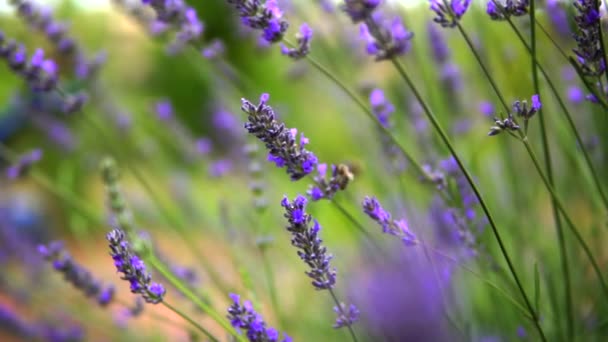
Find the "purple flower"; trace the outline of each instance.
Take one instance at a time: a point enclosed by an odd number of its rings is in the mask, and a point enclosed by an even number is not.
[[[552,25],[558,34],[565,39],[569,39],[572,35],[569,24],[567,14],[562,6],[560,1],[556,0],[547,0],[546,5],[546,10],[549,19]]]
[[[169,120],[173,117],[174,113],[173,107],[171,103],[167,100],[163,100],[158,102],[155,104],[155,110],[160,120],[165,121]]]
[[[330,262],[332,255],[326,253],[326,248],[322,245],[322,241],[318,236],[321,227],[315,219],[311,228],[312,216],[306,213],[305,209],[307,202],[306,197],[299,195],[291,202],[285,196],[281,202],[281,204],[285,211],[284,217],[288,220],[289,224],[286,228],[292,235],[291,245],[299,249],[298,255],[311,269],[305,273],[313,280],[312,285],[318,290],[332,289],[336,281],[336,271],[330,267]]]
[[[241,21],[244,25],[254,29],[262,31],[262,36],[265,41],[269,43],[274,43],[281,40],[288,27],[288,22],[282,19],[283,14],[278,5],[277,0],[267,0],[264,4],[259,0],[226,0],[240,13]]]
[[[504,6],[496,0],[489,0],[487,4],[486,11],[492,20],[502,21],[514,16],[516,17],[526,15],[528,12],[529,0],[506,0]]]
[[[166,291],[161,284],[151,282],[151,276],[147,271],[144,262],[132,251],[129,243],[126,239],[125,233],[119,229],[113,229],[106,237],[109,242],[109,246],[111,251],[111,255],[118,272],[123,274],[121,279],[129,281],[131,292],[141,294],[145,301],[148,303],[156,304],[162,302],[164,296]]]
[[[58,79],[58,68],[54,61],[48,59],[44,59],[44,54],[43,50],[39,49],[34,53],[28,64],[26,51],[23,45],[19,45],[14,41],[5,41],[4,34],[0,30],[0,58],[6,62],[13,72],[23,78],[33,90],[47,92],[54,90],[56,88]]]
[[[390,213],[383,208],[375,197],[368,197],[366,196],[362,203],[363,211],[371,218],[375,221],[382,227],[383,233],[396,236],[400,238],[404,244],[409,245],[417,244],[418,242],[414,233],[410,231],[408,226],[405,220],[392,220]]]
[[[243,329],[249,341],[256,342],[279,342],[279,334],[277,330],[271,327],[268,327],[262,316],[255,311],[250,301],[245,301],[241,304],[240,296],[236,294],[232,293],[228,295],[232,299],[233,303],[228,309],[228,315],[227,317],[230,321],[231,325],[239,331]],[[290,342],[291,338],[286,334],[284,332],[282,342]]]
[[[188,44],[192,43],[199,38],[202,34],[204,27],[203,23],[200,21],[194,8],[187,6],[186,2],[182,0],[142,0],[142,3],[148,5],[153,8],[156,13],[158,22],[173,27],[176,31],[175,38],[169,43],[168,48],[169,53],[175,53],[180,51]]]
[[[242,110],[248,114],[248,121],[244,126],[249,132],[265,143],[266,147],[269,151],[268,159],[274,162],[279,167],[287,167],[287,172],[293,181],[299,180],[313,171],[318,161],[315,155],[306,149],[304,145],[308,144],[308,140],[302,133],[300,136],[300,142],[297,144],[297,129],[287,129],[284,124],[277,121],[276,116],[272,108],[266,104],[269,98],[269,94],[262,94],[259,104],[257,106],[245,99],[242,99]]]
[[[388,128],[390,125],[389,119],[391,114],[395,111],[395,108],[391,102],[386,99],[383,91],[378,88],[374,88],[370,94],[369,99],[373,112],[383,126]]]
[[[91,273],[86,269],[74,261],[70,255],[64,248],[62,242],[56,241],[45,245],[38,245],[38,252],[48,261],[53,264],[55,270],[63,274],[65,280],[70,283],[88,297],[96,297],[99,304],[103,307],[112,301],[114,294],[114,286],[110,285],[104,288],[99,281],[94,279]]]
[[[225,51],[225,47],[224,43],[220,40],[219,39],[215,39],[201,49],[201,53],[204,58],[212,60],[222,56],[223,55]]]
[[[577,58],[580,69],[585,76],[601,76],[605,71],[606,66],[600,40],[600,27],[599,2],[592,0],[577,0],[573,3],[578,15],[575,16],[576,32],[574,36],[577,46],[573,51]]]
[[[337,315],[337,317],[333,327],[337,329],[348,326],[352,326],[359,318],[360,312],[354,304],[349,304],[348,309],[344,303],[340,303],[340,307],[336,306],[334,307],[334,311]]]
[[[22,155],[17,162],[10,166],[6,170],[6,176],[12,180],[16,179],[25,175],[32,165],[41,160],[42,156],[42,149],[35,149],[26,154]]]
[[[583,102],[585,98],[585,95],[583,91],[580,87],[576,86],[569,86],[567,92],[567,97],[569,101],[575,104],[578,104]]]
[[[515,101],[512,106],[513,110],[513,114],[517,115],[524,118],[524,120],[528,120],[538,112],[542,107],[539,96],[538,94],[534,94],[531,99],[531,105],[529,109],[526,101]]]
[[[356,23],[364,21],[368,19],[374,11],[380,4],[383,0],[344,0],[344,3],[340,7],[351,19],[353,23]]]
[[[281,51],[283,55],[286,55],[295,60],[300,59],[306,56],[310,51],[310,44],[313,34],[313,30],[305,23],[301,25],[299,33],[296,35],[297,43],[297,48],[289,48],[283,44],[281,44]]]
[[[480,112],[485,116],[491,117],[492,116],[496,113],[494,106],[491,102],[487,101],[482,101],[479,105],[478,107]]]
[[[371,18],[361,25],[360,30],[360,36],[366,43],[366,50],[369,55],[375,56],[376,61],[391,59],[408,52],[411,44],[410,41],[413,37],[413,33],[407,30],[403,25],[400,18],[396,17],[391,20],[377,20],[379,16],[375,16],[375,18]]]
[[[436,62],[441,65],[445,63],[449,60],[450,56],[450,51],[449,49],[442,31],[435,25],[429,22],[427,26],[428,30],[428,39],[430,44],[432,55]]]
[[[443,27],[455,27],[458,23],[461,18],[467,10],[472,0],[430,0],[430,9],[435,12],[436,16],[433,21],[439,24]]]

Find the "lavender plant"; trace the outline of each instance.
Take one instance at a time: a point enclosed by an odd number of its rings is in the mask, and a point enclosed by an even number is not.
[[[607,333],[608,288],[602,251],[608,206],[604,182],[608,166],[603,156],[608,146],[601,133],[608,129],[603,14],[601,1],[548,2],[515,0],[488,0],[481,7],[468,0],[433,0],[416,4],[374,0],[291,2],[270,0],[186,1],[113,1],[113,9],[88,6],[45,8],[35,1],[11,0],[15,13],[0,12],[0,114],[0,237],[0,340],[223,340],[248,341],[345,340],[363,341],[524,339],[544,341],[601,340]],[[43,258],[73,286],[63,286],[43,271]],[[105,207],[101,204],[99,189],[105,190]],[[136,305],[121,300],[131,293]],[[86,269],[79,262],[81,254],[88,260]],[[93,176],[101,161],[102,177]],[[272,164],[289,175],[282,178]],[[247,100],[264,90],[258,101]],[[99,305],[85,304],[93,297]]]

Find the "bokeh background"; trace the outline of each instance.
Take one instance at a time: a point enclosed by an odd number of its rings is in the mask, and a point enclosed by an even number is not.
[[[70,91],[86,90],[91,99],[82,112],[66,115],[56,109],[57,95],[34,94],[6,67],[0,68],[0,137],[3,168],[9,166],[12,156],[40,147],[44,155],[27,176],[16,180],[0,179],[1,250],[0,305],[30,325],[48,325],[88,341],[183,341],[196,339],[186,321],[162,306],[147,305],[139,317],[129,317],[134,297],[115,271],[105,241],[110,215],[99,167],[101,159],[112,155],[121,171],[121,184],[138,229],[146,231],[162,258],[192,272],[193,283],[223,316],[230,303],[227,294],[234,291],[251,300],[269,323],[297,340],[320,341],[347,340],[346,332],[334,329],[331,297],[311,286],[286,230],[280,198],[306,192],[308,181],[291,182],[283,170],[266,161],[265,148],[242,128],[247,116],[240,110],[241,97],[256,103],[261,93],[270,93],[270,104],[288,127],[296,127],[310,139],[309,147],[323,162],[349,165],[355,180],[332,201],[314,202],[309,211],[323,225],[322,238],[338,271],[338,294],[361,309],[361,320],[355,328],[366,341],[488,341],[537,340],[531,322],[488,281],[522,302],[478,206],[476,219],[466,223],[474,236],[474,248],[454,242],[452,227],[441,220],[447,207],[406,163],[396,163],[384,153],[382,133],[344,93],[305,60],[293,61],[281,55],[279,47],[260,45],[256,35],[243,29],[232,9],[223,0],[189,1],[205,24],[204,44],[219,38],[226,48],[221,58],[205,59],[194,49],[168,55],[165,46],[170,34],[151,35],[144,19],[131,13],[137,1],[121,6],[105,2],[60,1],[49,4],[89,56],[106,56],[96,79],[90,82],[79,82],[69,61],[59,59],[63,86]],[[384,4],[388,12],[399,15],[415,35],[410,52],[401,59],[444,127],[486,197],[528,293],[534,293],[544,327],[558,340],[564,319],[558,249],[549,195],[520,143],[508,136],[488,137],[487,132],[501,106],[458,30],[442,29],[434,23],[426,1],[395,1]],[[431,128],[414,97],[389,63],[377,63],[366,52],[358,30],[332,3],[325,9],[319,1],[279,1],[291,25],[290,36],[303,21],[309,23],[315,33],[311,55],[356,91],[366,102],[372,89],[381,87],[396,109],[392,116],[394,133],[420,163],[436,168],[449,154]],[[604,247],[606,213],[559,107],[543,79],[540,92],[553,156],[555,187],[604,270],[608,260]],[[508,102],[529,98],[533,93],[529,55],[506,22],[492,22],[485,13],[485,3],[475,1],[462,22]],[[538,34],[539,59],[550,74],[573,117],[603,183],[607,179],[608,117],[601,107],[584,99],[584,89],[574,70],[544,35]],[[571,234],[567,234],[578,340],[601,341],[608,333],[607,311],[595,276]],[[120,302],[103,309],[64,282],[36,252],[36,244],[62,239],[75,260],[89,268],[97,279],[117,285]],[[374,195],[398,218],[406,219],[411,230],[453,259],[435,257],[432,266],[419,246],[405,247],[382,230],[360,210],[363,197]],[[574,43],[566,24],[555,21],[555,13],[563,13],[572,25],[573,7],[568,2],[539,1],[537,18],[569,55]],[[0,30],[31,48],[44,47],[51,56],[61,58],[43,37],[20,20],[8,4],[1,3]],[[167,298],[219,336],[227,334],[168,284]],[[374,237],[372,246],[334,202],[344,209]],[[542,155],[537,122],[531,121],[530,140],[538,155]],[[173,104],[173,117],[161,119],[155,108],[163,100]],[[0,339],[20,340],[19,332],[2,321]],[[439,39],[445,42],[448,57],[439,62],[434,49]],[[527,34],[530,23],[525,17],[515,24]],[[262,182],[258,194],[251,190],[251,181]],[[444,309],[454,318],[458,330],[445,318]],[[252,164],[262,169],[252,173]]]

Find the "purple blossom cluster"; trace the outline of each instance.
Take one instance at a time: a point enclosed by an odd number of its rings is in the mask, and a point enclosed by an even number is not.
[[[283,338],[280,339],[278,331],[272,327],[268,327],[262,316],[255,311],[251,302],[246,300],[241,304],[240,296],[232,293],[228,296],[233,300],[233,304],[228,309],[228,315],[227,317],[234,328],[245,330],[245,333],[249,341],[254,342],[290,342],[293,340],[287,334],[283,333]]]
[[[408,52],[411,46],[410,40],[413,38],[413,33],[407,30],[398,16],[391,19],[384,19],[379,15],[373,15],[367,19],[360,27],[360,36],[366,43],[366,50],[369,55],[374,56],[376,61],[391,59]]]
[[[414,233],[410,231],[407,223],[404,219],[398,220],[393,220],[390,213],[384,209],[376,198],[366,196],[362,203],[363,211],[373,220],[379,224],[382,228],[383,233],[399,237],[405,245],[411,246],[417,244],[418,242]]]
[[[117,271],[123,274],[121,279],[129,281],[130,285],[130,289],[132,293],[141,294],[145,301],[148,303],[156,304],[162,302],[166,291],[164,287],[160,284],[151,282],[151,275],[147,272],[146,267],[142,259],[133,252],[129,243],[126,239],[126,235],[121,229],[114,229],[108,233],[106,237],[109,243],[110,253],[114,261]]]
[[[489,0],[487,4],[486,11],[492,20],[500,21],[509,19],[511,17],[516,17],[526,15],[528,12],[529,0],[506,0],[503,6],[498,0]]]
[[[488,136],[494,136],[504,131],[510,132],[511,133],[519,130],[520,126],[517,122],[515,116],[521,117],[526,122],[536,114],[540,110],[542,106],[539,95],[536,94],[531,97],[531,105],[528,107],[527,101],[514,101],[512,108],[512,112],[508,113],[507,117],[502,119],[495,117],[494,119],[495,123],[490,129]]]
[[[312,285],[318,290],[325,290],[332,289],[336,282],[336,271],[330,267],[330,262],[332,258],[332,254],[327,254],[326,248],[322,244],[323,241],[319,238],[319,232],[321,227],[315,219],[311,228],[313,217],[306,212],[307,199],[303,196],[299,195],[291,202],[285,196],[281,202],[281,206],[285,209],[284,217],[288,220],[289,224],[286,228],[292,235],[291,244],[295,247],[299,249],[298,255],[311,269],[305,273],[313,280]]]
[[[300,59],[306,56],[310,51],[310,47],[313,31],[308,24],[305,23],[301,25],[299,32],[296,36],[297,43],[297,47],[293,48],[290,48],[281,43],[281,51],[283,55],[286,55],[295,60]]]
[[[433,21],[437,23],[443,27],[455,27],[466,12],[472,0],[430,0],[430,9],[435,12],[436,16]]]
[[[0,30],[0,59],[4,60],[12,71],[24,79],[30,86],[33,90],[46,92],[56,89],[58,78],[59,77],[57,64],[52,59],[46,59],[43,49],[37,49],[28,60],[28,56],[26,51],[24,45],[20,44],[13,40],[6,40],[4,33]]]
[[[573,51],[576,55],[577,61],[582,72],[586,76],[601,76],[605,71],[606,67],[604,54],[601,44],[600,10],[599,6],[600,2],[593,0],[577,0],[573,3],[577,13],[575,17],[576,29],[574,36],[577,46]]]
[[[316,156],[305,148],[308,143],[308,139],[301,133],[299,144],[297,141],[297,129],[287,129],[284,124],[277,121],[276,116],[272,108],[266,104],[269,98],[269,94],[262,94],[258,105],[257,106],[245,99],[242,99],[242,105],[241,109],[248,114],[248,121],[244,126],[247,131],[252,134],[265,143],[266,147],[269,151],[268,160],[273,162],[279,167],[286,167],[292,181],[296,181],[304,177],[313,171],[318,161]]]
[[[351,19],[355,23],[363,22],[369,18],[382,1],[383,0],[344,0],[343,4],[341,4],[341,8]]]
[[[96,297],[98,302],[101,306],[105,306],[113,301],[115,289],[113,285],[103,286],[100,281],[94,279],[92,274],[85,268],[75,262],[70,254],[65,250],[62,242],[58,241],[54,241],[46,245],[38,245],[38,251],[43,257],[52,264],[54,269],[64,275],[65,280],[73,285],[77,289],[84,293],[88,297]]]
[[[351,326],[358,321],[360,314],[359,309],[353,304],[351,304],[347,307],[345,303],[340,303],[340,306],[334,306],[334,312],[336,313],[337,317],[333,327],[337,329],[344,327]]]
[[[283,19],[283,13],[276,0],[267,0],[263,2],[260,0],[227,0],[229,4],[233,6],[238,12],[242,22],[245,26],[262,31],[262,37],[267,43],[274,43],[280,41],[283,37],[289,26],[288,22]]]
[[[156,14],[156,25],[161,27],[160,30],[165,26],[174,27],[177,31],[175,38],[168,46],[168,52],[173,53],[181,51],[186,45],[195,42],[203,34],[204,26],[198,17],[195,9],[187,5],[186,1],[180,0],[142,0],[143,4],[148,5],[153,8]]]
[[[31,166],[41,160],[42,156],[42,149],[35,149],[23,155],[13,164],[9,166],[6,170],[6,174],[7,178],[13,180],[23,176],[27,173]]]

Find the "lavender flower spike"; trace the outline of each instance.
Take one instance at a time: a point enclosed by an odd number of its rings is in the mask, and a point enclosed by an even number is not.
[[[337,329],[348,326],[352,326],[359,318],[360,312],[354,304],[350,304],[348,309],[344,303],[340,303],[340,307],[336,306],[334,307],[334,311],[337,316],[336,321],[333,327]]]
[[[430,9],[435,12],[436,16],[433,21],[439,24],[443,27],[455,27],[459,21],[466,12],[472,0],[430,0]]]
[[[407,245],[414,245],[419,242],[413,232],[410,231],[405,220],[391,220],[391,214],[383,208],[375,197],[368,197],[366,196],[362,203],[363,211],[381,226],[384,233],[391,235],[397,236]]]
[[[600,35],[600,15],[599,2],[592,0],[575,0],[574,6],[578,12],[575,19],[577,30],[575,34],[575,39],[578,47],[573,50],[577,58],[582,73],[586,76],[601,76],[605,71],[606,67],[604,57],[601,46]]]
[[[296,37],[298,45],[296,48],[289,48],[283,44],[281,44],[281,51],[283,55],[286,55],[295,60],[300,59],[306,56],[310,51],[310,43],[313,35],[313,31],[308,24],[305,23],[301,25],[300,30]]]
[[[341,5],[341,9],[350,17],[353,23],[356,23],[364,21],[369,18],[370,18],[373,12],[380,4],[382,0],[344,0],[344,4]]]
[[[39,253],[47,260],[52,263],[54,268],[59,272],[63,274],[66,281],[70,283],[77,289],[81,291],[88,297],[97,297],[97,302],[102,306],[106,306],[113,300],[115,289],[111,284],[104,288],[99,281],[95,280],[88,270],[74,262],[71,256],[64,248],[62,242],[56,241],[45,245],[40,245],[38,248]]]
[[[42,159],[42,150],[36,149],[20,157],[18,161],[14,164],[10,166],[6,169],[6,174],[7,178],[13,180],[18,178],[22,176],[27,173],[31,166],[37,162]]]
[[[299,145],[296,141],[297,137],[297,129],[287,129],[284,124],[277,121],[276,116],[272,108],[266,104],[269,98],[269,94],[261,94],[260,101],[257,106],[245,99],[242,99],[242,105],[241,109],[248,114],[248,121],[244,126],[249,132],[254,135],[264,143],[269,152],[268,160],[274,162],[279,167],[287,166],[287,172],[293,181],[299,180],[313,171],[318,161],[317,157],[311,152],[305,149],[305,145],[308,144],[308,139],[301,133]]]
[[[310,187],[307,193],[313,202],[324,198],[327,199],[332,199],[335,194],[340,190],[344,190],[347,186],[354,178],[354,176],[347,165],[343,164],[335,165],[331,165],[331,173],[329,179],[327,177],[327,164],[322,163],[317,165],[318,174],[314,178],[315,185]]]
[[[123,273],[121,279],[130,281],[131,292],[141,294],[145,301],[148,303],[156,304],[162,302],[164,296],[166,291],[160,283],[151,283],[151,276],[147,271],[144,263],[132,250],[123,231],[119,229],[113,229],[106,237],[109,242],[109,246],[111,251],[111,255],[118,272]]]
[[[33,90],[47,92],[56,89],[58,78],[58,69],[56,63],[49,59],[44,59],[44,51],[41,49],[36,50],[32,55],[28,62],[27,55],[24,46],[17,44],[14,40],[6,41],[3,32],[0,30],[0,59],[2,59],[7,63],[11,70],[23,78],[30,86]]]
[[[232,326],[237,329],[241,329],[245,330],[248,340],[254,342],[279,342],[279,334],[277,330],[271,327],[267,327],[267,325],[260,314],[255,311],[250,301],[244,301],[241,306],[240,296],[232,293],[228,296],[233,300],[233,304],[228,309],[228,315],[227,317],[230,321]],[[288,335],[284,333],[281,342],[291,342],[292,340]]]
[[[282,19],[283,14],[278,5],[276,0],[268,0],[263,3],[259,0],[226,0],[240,13],[241,21],[244,25],[254,29],[263,31],[262,37],[266,42],[273,43],[281,40],[288,27],[288,22]]]
[[[281,204],[285,209],[284,217],[288,219],[289,224],[286,228],[292,235],[291,243],[295,247],[299,249],[298,254],[301,259],[310,267],[310,271],[306,272],[309,277],[313,279],[312,284],[317,290],[333,289],[336,281],[336,270],[330,268],[330,262],[332,255],[326,253],[326,249],[322,244],[322,240],[317,236],[321,228],[318,222],[315,219],[312,227],[310,227],[312,216],[306,213],[305,209],[307,202],[306,197],[299,195],[291,202],[285,196],[281,202]]]
[[[503,21],[501,20],[506,20],[513,16],[522,16],[528,13],[529,0],[506,0],[504,6],[496,0],[489,0],[487,4],[486,11],[492,20]]]
[[[187,6],[185,1],[177,0],[142,0],[142,3],[148,5],[153,8],[157,16],[157,22],[166,25],[170,25],[176,28],[177,32],[174,40],[169,45],[167,50],[171,53],[175,53],[181,50],[183,47],[199,38],[203,31],[204,27],[202,22],[200,21],[194,8]]]
[[[375,56],[376,61],[390,59],[408,52],[410,48],[410,41],[413,37],[413,33],[409,31],[404,27],[400,18],[396,17],[391,20],[384,20],[380,22],[374,18],[367,19],[365,23],[360,26],[360,35],[366,42],[366,50],[369,55]]]

